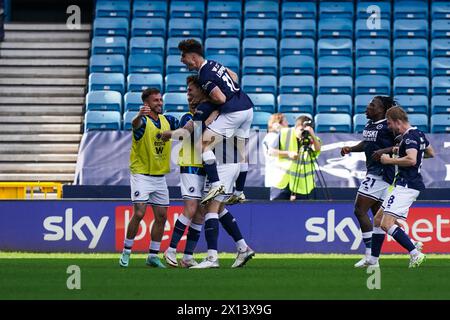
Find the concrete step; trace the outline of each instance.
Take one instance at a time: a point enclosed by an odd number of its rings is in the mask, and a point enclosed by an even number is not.
[[[5,78],[0,76],[0,85],[35,85],[40,86],[44,85],[51,86],[86,86],[87,82],[87,78],[78,78],[80,79],[72,78],[61,78],[63,79],[55,78]]]
[[[11,66],[1,67],[0,65],[0,77],[25,78],[87,78],[87,67],[69,67],[65,68],[43,67],[27,67]]]
[[[16,124],[2,124],[0,127],[0,134],[16,134],[20,129],[20,133],[26,134],[37,133],[82,133],[82,123],[78,124],[28,124],[23,126],[19,126]],[[56,148],[55,151],[59,151]]]
[[[75,123],[80,124],[83,120],[83,116],[67,116],[40,116],[39,117],[33,116],[0,116],[0,124],[16,123],[19,124],[24,123],[22,124],[45,123],[49,124],[51,123],[62,124]]]
[[[78,143],[3,143],[3,141],[0,145],[0,153],[6,153],[15,154],[19,153],[30,154],[54,153],[56,151],[59,153],[78,153]]]
[[[33,97],[39,96],[44,97],[66,97],[71,96],[80,97],[84,97],[86,93],[86,88],[83,86],[79,87],[72,86],[68,87],[34,86],[0,86],[0,96],[7,97],[20,97],[24,96]]]
[[[0,42],[0,49],[30,49],[51,50],[63,49],[82,50],[88,50],[90,47],[90,42],[85,42]]]
[[[9,42],[26,42],[24,41],[33,42],[83,42],[90,41],[90,32],[78,31],[66,31],[68,32],[61,31],[57,32],[49,31],[33,31],[6,31],[4,41]]]
[[[0,95],[0,105],[22,105],[26,104],[35,105],[41,104],[42,105],[83,105],[85,101],[85,97],[50,97],[46,96],[40,97],[5,97]]]
[[[28,59],[0,59],[0,66],[28,66],[33,67],[40,66],[55,67],[59,66],[66,67],[72,67],[77,66],[88,67],[88,59],[34,59],[30,58]]]
[[[66,24],[59,23],[57,24],[45,23],[47,24],[25,23],[19,23],[13,22],[15,23],[5,23],[4,27],[6,31],[30,31],[28,30],[37,31],[72,31],[67,28]],[[93,28],[91,24],[80,24],[80,29],[74,30],[75,31],[89,31]]]
[[[14,163],[2,163],[0,166],[0,173],[74,173],[75,171],[76,163],[35,163],[19,162]]]
[[[30,49],[24,50],[18,49],[20,50],[14,49],[4,49],[0,51],[0,58],[86,58],[90,56],[88,50],[42,50]]]
[[[0,162],[14,162],[18,161],[29,162],[77,162],[77,154],[75,153],[73,154],[0,154]]]
[[[59,106],[45,105],[38,106],[40,105],[0,105],[0,116],[6,116],[4,115],[15,116],[24,116],[37,115],[41,116],[46,115],[83,115],[84,111],[82,105],[63,105]]]
[[[73,182],[74,178],[74,173],[62,173],[56,174],[52,173],[52,174],[47,173],[41,174],[43,173],[24,173],[20,174],[10,173],[2,173],[0,176],[0,181],[18,181],[16,182],[25,181],[32,182],[36,181],[45,182],[43,181],[52,182]]]
[[[0,134],[0,142],[80,142],[82,134],[23,134],[20,133],[16,134]]]

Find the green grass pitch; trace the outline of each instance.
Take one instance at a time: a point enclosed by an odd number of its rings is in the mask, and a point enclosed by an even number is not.
[[[194,270],[170,268],[166,269],[155,269],[145,266],[145,254],[133,254],[129,268],[118,267],[119,254],[44,254],[0,252],[0,299],[132,299],[171,300],[202,299],[214,300],[223,299],[268,299],[272,300],[327,299],[450,299],[450,255],[429,255],[423,265],[417,269],[408,269],[409,255],[384,256],[381,260],[381,290],[371,290],[367,289],[367,280],[371,275],[362,269],[354,269],[353,264],[361,257],[356,255],[313,255],[259,254],[243,268],[237,269],[229,268],[235,259],[233,254],[220,254],[221,269]],[[66,272],[69,265],[78,265],[81,270],[81,290],[67,290],[66,282],[69,276]],[[204,254],[199,254],[196,258],[202,258]]]

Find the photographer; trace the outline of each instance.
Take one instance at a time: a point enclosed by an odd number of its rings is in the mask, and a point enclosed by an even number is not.
[[[312,121],[309,117],[301,116],[296,119],[295,127],[291,128],[285,128],[281,129],[278,137],[270,147],[269,154],[273,156],[277,156],[277,162],[272,174],[276,181],[270,192],[270,200],[284,200],[289,199],[292,201],[298,199],[307,199],[315,186],[314,174],[315,168],[314,162],[320,153],[321,147],[321,140],[315,134],[312,125]]]

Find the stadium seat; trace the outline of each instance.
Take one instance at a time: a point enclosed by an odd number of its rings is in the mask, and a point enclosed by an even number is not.
[[[277,79],[275,76],[267,75],[244,75],[241,80],[241,86],[245,93],[270,93],[276,96],[277,92]]]
[[[271,1],[257,1],[251,0],[253,1],[246,1],[244,7],[244,19],[250,19],[254,18],[265,19],[278,19],[279,11],[279,7],[277,2]]]
[[[378,26],[374,25],[373,28],[368,28],[366,19],[358,19],[355,24],[355,35],[357,39],[364,38],[375,38],[380,39],[378,38],[391,39],[391,28],[390,21],[386,19],[379,20],[380,25],[378,29]]]
[[[397,2],[394,2],[394,19],[428,19],[428,3],[424,1],[401,1]]]
[[[323,56],[318,59],[318,76],[336,75],[343,76],[353,76],[353,61],[351,57],[341,56]]]
[[[99,90],[114,91],[120,92],[123,95],[125,88],[125,81],[123,73],[91,73],[89,76],[89,91]]]
[[[284,117],[285,116],[287,121],[288,121],[289,126],[295,126],[295,123],[297,119],[301,116],[305,116],[311,119],[313,119],[313,118],[312,114],[308,113],[284,113]]]
[[[428,115],[424,114],[409,114],[408,117],[408,119],[412,126],[416,127],[420,130],[426,133],[429,132],[428,117]]]
[[[289,19],[316,19],[317,10],[315,2],[312,1],[308,2],[282,2],[281,15],[282,20]]]
[[[106,72],[125,73],[125,59],[123,55],[113,54],[105,54],[97,55],[93,54],[90,59],[89,70],[90,73],[97,72]]]
[[[443,0],[439,1],[433,1],[431,5],[431,16],[432,20],[443,19],[449,19],[450,17],[450,3]]]
[[[253,74],[264,75],[270,75],[277,76],[278,69],[277,67],[278,61],[276,57],[270,56],[247,56],[243,58],[242,71],[243,75]]]
[[[277,56],[278,50],[277,45],[277,40],[272,38],[245,38],[242,43],[243,56]]]
[[[120,112],[114,111],[87,111],[85,115],[85,121],[84,128],[85,132],[101,130],[121,130],[121,116]]]
[[[156,88],[161,91],[163,90],[163,80],[161,74],[142,74],[138,73],[134,74],[132,73],[127,76],[127,91],[140,92],[148,88]]]
[[[272,114],[268,112],[260,112],[256,111],[253,116],[252,127],[254,129],[267,129],[268,123],[268,121]]]
[[[378,38],[370,39],[363,38],[356,40],[355,48],[356,52],[356,58],[364,56],[384,56],[390,58],[391,52],[390,41],[387,39],[376,39]]]
[[[191,73],[186,66],[182,63],[180,59],[180,55],[168,55],[166,59],[166,74],[175,73]]]
[[[95,8],[95,17],[106,17],[113,18],[119,17],[128,18],[130,14],[130,3],[127,1],[107,1],[97,0]]]
[[[123,37],[113,37],[97,36],[92,39],[91,49],[93,54],[117,54],[126,55],[127,51],[127,38]]]
[[[450,114],[435,114],[431,116],[431,132],[434,133],[450,133]]]
[[[318,79],[318,94],[339,94],[352,95],[353,89],[353,81],[352,77],[348,76],[319,76]]]
[[[431,77],[437,76],[441,76],[450,75],[450,57],[446,58],[441,57],[437,57],[432,59],[431,68],[432,68],[432,72]]]
[[[357,14],[357,19],[363,19],[367,21],[368,18],[376,14],[376,16],[382,19],[391,20],[391,5],[390,1],[357,1],[357,11],[356,16]]]
[[[180,52],[178,48],[178,45],[180,41],[190,38],[192,38],[201,43],[203,43],[202,42],[201,38],[195,37],[170,37],[167,41],[167,55],[180,55]]]
[[[213,18],[231,18],[240,19],[242,15],[242,8],[240,2],[233,2],[213,1],[208,1],[207,16],[208,19]]]
[[[124,96],[124,107],[125,111],[139,111],[139,109],[143,106],[143,102],[141,98],[141,92],[127,92]]]
[[[240,66],[240,62],[239,58],[234,55],[210,55],[212,56],[207,56],[205,57],[209,60],[213,60],[225,66],[235,72],[239,75]]]
[[[330,19],[340,18],[349,19],[353,19],[354,13],[354,9],[353,2],[321,1],[319,3],[319,15],[320,19],[325,19],[332,18]]]
[[[363,56],[365,57],[360,57],[356,59],[356,76],[367,75],[384,75],[390,77],[391,73],[391,62],[390,58],[383,56]]]
[[[356,95],[354,101],[354,114],[365,113],[367,106],[372,99],[373,99],[374,95],[368,95],[362,94],[364,95]]]
[[[429,70],[428,59],[424,57],[412,56],[413,57],[408,56],[399,57],[394,59],[393,70],[394,68],[393,77],[400,76],[428,76]]]
[[[138,17],[142,18],[146,17],[149,18],[151,17],[156,18],[167,18],[168,5],[168,1],[161,1],[135,0],[133,3],[133,16],[134,18]]]
[[[129,28],[128,19],[126,18],[113,18],[115,19],[107,18],[96,18],[94,21],[94,36],[119,36],[128,37]]]
[[[450,94],[450,76],[439,76],[437,77],[433,77],[432,80],[432,94],[433,96],[438,95],[446,95]]]
[[[284,113],[291,112],[302,112],[306,113],[313,114],[314,103],[314,99],[312,95],[304,94],[280,94],[277,99],[278,101],[278,112]]]
[[[254,104],[254,108],[252,108],[256,111],[262,111],[272,113],[274,113],[276,109],[275,106],[275,97],[273,94],[265,93],[249,93],[248,95],[253,103]]]
[[[391,84],[390,77],[379,75],[364,75],[362,76],[357,76],[355,80],[355,95],[390,95],[391,91]]]
[[[287,75],[308,75],[315,76],[315,62],[313,57],[307,56],[290,55],[280,58],[280,76]]]
[[[445,113],[450,114],[450,95],[436,95],[438,96],[433,96],[431,100],[431,114],[436,114]]]
[[[164,64],[162,56],[154,54],[130,54],[128,61],[128,73],[163,73],[164,69]]]
[[[419,56],[427,58],[428,56],[428,41],[425,39],[395,39],[393,45],[394,55],[394,59],[398,57],[405,56]]]
[[[424,19],[399,19],[394,21],[394,28],[393,33],[394,39],[401,38],[419,38],[428,39],[428,21]]]
[[[160,37],[134,37],[130,39],[130,54],[156,54],[161,56],[165,56],[165,43],[164,38]]]
[[[348,114],[325,113],[321,113],[316,115],[314,119],[315,125],[315,130],[317,133],[330,132],[335,132],[350,133],[352,130],[351,120],[351,116]]]
[[[144,36],[159,37],[165,37],[166,31],[166,23],[165,19],[161,18],[134,18],[131,23],[131,36],[134,37]]]
[[[352,57],[353,44],[351,39],[345,39],[347,38],[339,39],[325,38],[323,39],[319,39],[317,46],[318,54],[319,57],[326,56],[345,56]]]
[[[244,22],[244,37],[265,37],[278,39],[279,30],[278,23],[278,19],[246,19]]]
[[[186,93],[172,92],[168,92],[163,95],[164,108],[164,112],[173,111],[182,112],[180,111],[185,111],[185,112],[189,111],[189,108]]]
[[[306,94],[315,95],[315,78],[312,76],[306,76],[289,75],[285,76],[280,76],[280,94]]]
[[[139,112],[135,111],[126,111],[123,116],[123,130],[130,131],[128,130],[132,130],[132,121],[137,114]]]
[[[337,94],[338,95],[331,94],[333,95],[323,94],[324,95],[319,94],[316,99],[316,113],[345,113],[352,114],[352,95],[345,95]]]
[[[449,51],[450,45],[450,39],[433,39],[431,43],[431,58],[438,57],[450,57],[450,49]]]
[[[311,19],[285,19],[281,21],[281,37],[284,38],[302,38],[300,39],[309,38],[316,39],[316,21]]]
[[[101,90],[97,91],[92,91],[87,93],[86,98],[86,111],[93,110],[113,111],[122,112],[122,97],[119,92],[111,91],[106,91]]]
[[[165,80],[165,92],[185,92],[187,91],[187,87],[186,80],[187,74],[185,73],[172,73],[174,74],[170,74],[166,75]]]
[[[239,19],[219,19],[213,18],[215,19],[208,19],[206,23],[206,38],[213,37],[227,37],[240,38],[241,34],[241,23]]]
[[[449,38],[450,36],[450,20],[448,19],[441,19],[437,20],[433,20],[432,23],[432,30],[431,32],[432,38]]]
[[[356,133],[362,133],[368,120],[365,114],[355,114],[353,117],[353,132]]]
[[[429,91],[429,78],[427,77],[404,76],[394,77],[394,96],[407,94],[418,95],[428,95]]]
[[[205,55],[210,55],[223,54],[234,55],[238,57],[240,56],[240,42],[239,38],[221,38],[215,37],[217,38],[207,38],[205,42]]]
[[[290,38],[281,39],[280,44],[280,57],[288,55],[305,55],[315,57],[315,41],[312,39],[304,38],[300,39]]]
[[[205,5],[204,1],[171,1],[170,6],[170,10],[169,10],[171,18],[198,18],[203,19],[205,14]]]
[[[419,113],[428,114],[429,107],[428,98],[428,97],[424,95],[397,95],[399,96],[395,96],[395,99],[402,107],[408,114],[413,113]]]
[[[188,19],[184,18],[171,18],[169,21],[169,26],[168,37],[186,37],[190,38],[194,37],[203,38],[204,29],[203,28],[203,19],[193,18]]]
[[[333,37],[340,38],[346,38],[353,39],[353,23],[352,19],[336,18],[327,18],[323,19],[320,19],[318,23],[318,32],[319,38]]]

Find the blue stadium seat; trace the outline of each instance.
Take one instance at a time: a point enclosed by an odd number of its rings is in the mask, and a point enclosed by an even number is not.
[[[149,17],[158,18],[166,18],[168,10],[167,5],[168,7],[168,1],[161,1],[135,0],[133,3],[133,18],[140,17],[144,17],[151,18]]]
[[[394,95],[402,95],[406,94],[419,95],[427,95],[428,97],[429,91],[429,78],[427,77],[404,76],[394,77]]]
[[[156,88],[162,91],[163,89],[163,80],[161,74],[142,74],[138,73],[134,74],[132,73],[127,76],[127,91],[140,92],[148,88]]]
[[[124,96],[124,106],[125,111],[139,111],[139,109],[143,106],[143,102],[141,98],[141,92],[127,92]]]
[[[217,37],[213,38],[207,38],[205,42],[205,55],[210,55],[223,54],[234,55],[238,57],[240,56],[240,42],[239,38],[222,38]]]
[[[267,129],[268,123],[268,121],[272,114],[268,112],[260,112],[256,111],[255,113],[254,111],[253,117],[252,128],[255,129]]]
[[[450,45],[450,39],[433,39],[431,43],[431,58],[438,57],[450,57],[450,49],[449,51]]]
[[[382,19],[391,20],[391,5],[390,1],[357,1],[357,19],[362,19],[366,20],[370,17],[376,15]]]
[[[180,55],[168,55],[166,58],[166,74],[175,73],[191,73],[187,67],[182,63],[180,59]]]
[[[243,56],[277,56],[278,51],[278,47],[277,40],[272,38],[245,38],[242,44]]]
[[[165,51],[165,43],[164,38],[160,37],[134,37],[130,39],[130,53],[133,54],[139,54],[137,53],[144,54],[142,53],[149,54],[156,54],[164,57]]]
[[[321,113],[316,115],[314,120],[315,124],[315,131],[319,133],[328,132],[336,132],[349,133],[352,131],[351,116],[348,114],[325,113]]]
[[[431,16],[432,20],[443,19],[449,19],[450,17],[450,3],[442,0],[443,1],[433,1],[431,5]]]
[[[300,39],[309,38],[316,39],[316,21],[311,19],[284,19],[281,23],[281,37],[284,38],[302,38]]]
[[[205,14],[205,5],[204,1],[171,1],[169,13],[171,18],[198,18],[203,19]]]
[[[85,132],[91,131],[104,130],[121,130],[121,116],[120,112],[114,111],[87,111],[85,115],[85,121],[84,128]]]
[[[178,48],[178,45],[180,41],[190,38],[192,38],[196,40],[201,43],[203,43],[202,42],[201,38],[195,37],[169,37],[167,41],[167,55],[180,55],[180,52]]]
[[[345,113],[352,114],[352,95],[333,94],[329,95],[330,94],[319,94],[316,99],[316,113]]]
[[[168,37],[186,37],[190,38],[194,37],[203,38],[204,29],[203,28],[203,19],[193,18],[188,19],[184,18],[171,18],[169,21],[169,26]]]
[[[391,48],[389,39],[379,39],[375,38],[373,39],[363,38],[356,40],[355,48],[356,52],[356,58],[364,56],[384,56],[390,58]]]
[[[450,95],[436,95],[438,96],[433,96],[431,100],[431,114],[436,114],[445,113],[450,114]]]
[[[315,78],[312,76],[304,76],[288,75],[286,76],[281,76],[279,86],[280,90],[280,94],[306,94],[315,95]]]
[[[353,2],[341,2],[323,1],[319,1],[319,13],[320,19],[336,18],[353,19],[354,13],[354,9]]]
[[[450,75],[450,57],[446,58],[440,57],[436,58],[434,58],[433,57],[431,66],[432,70],[432,77],[437,76],[443,76]]]
[[[355,114],[353,117],[353,132],[356,133],[362,133],[368,120],[365,114]]]
[[[246,1],[244,7],[244,18],[247,19],[255,18],[264,19],[278,19],[279,9],[277,2],[261,1],[257,1],[251,0],[253,1]]]
[[[244,37],[265,37],[278,39],[279,30],[278,23],[278,19],[246,19],[244,22]]]
[[[401,38],[419,38],[428,39],[428,21],[424,19],[399,19],[394,21],[394,28],[393,33],[394,39]]]
[[[132,121],[137,114],[139,112],[135,111],[126,111],[123,116],[124,117],[123,122],[123,130],[132,130]]]
[[[327,18],[323,19],[320,19],[318,25],[318,32],[319,38],[333,37],[338,38],[346,38],[353,39],[353,23],[352,19],[336,18]]]
[[[429,132],[428,117],[428,115],[424,114],[409,114],[408,117],[408,119],[412,126],[416,127],[420,130],[426,133]]]
[[[432,23],[432,28],[431,35],[432,33],[432,38],[449,38],[450,36],[450,20],[448,19],[440,19],[438,20],[433,20]]]
[[[243,58],[242,71],[243,75],[255,74],[262,75],[270,75],[277,76],[278,69],[277,66],[278,61],[276,57],[270,56],[247,56]]]
[[[450,76],[439,76],[437,77],[433,77],[432,82],[432,95],[446,95],[450,94]]]
[[[400,76],[428,76],[429,70],[428,59],[424,57],[415,56],[409,57],[411,56],[402,56],[404,57],[399,57],[394,60],[393,69],[393,77]]]
[[[353,61],[351,57],[343,56],[323,56],[318,59],[318,76],[336,75],[343,76],[353,76]]]
[[[287,121],[288,121],[289,126],[295,126],[295,123],[297,119],[301,116],[305,116],[311,119],[313,119],[312,114],[308,113],[284,113],[284,117],[285,116]]]
[[[379,75],[364,75],[356,77],[355,82],[355,95],[370,95],[368,94],[377,95],[390,95],[391,89],[391,82],[390,77]]]
[[[180,112],[185,111],[185,112],[189,111],[189,108],[186,93],[174,92],[168,92],[163,95],[164,108],[164,112],[172,111],[176,111]]]
[[[106,91],[101,90],[97,91],[92,91],[87,93],[86,98],[86,110],[96,110],[111,111],[115,111],[122,112],[122,97],[119,92],[111,91]]]
[[[242,6],[240,2],[233,2],[213,1],[208,1],[207,15],[208,19],[213,18],[231,18],[240,19],[242,15]]]
[[[278,112],[284,113],[291,112],[303,112],[311,114],[313,113],[314,103],[314,99],[312,95],[304,94],[280,94],[277,99],[278,101]]]
[[[111,37],[100,36],[92,38],[92,48],[92,54],[120,54],[125,55],[127,52],[127,38],[123,37]]]
[[[249,93],[248,95],[254,105],[254,110],[257,111],[262,111],[267,112],[274,113],[276,109],[275,104],[275,97],[273,94],[267,93]]]
[[[172,73],[174,74],[170,74],[166,75],[165,80],[165,92],[185,92],[187,91],[187,87],[186,80],[187,74],[183,73]]]
[[[123,55],[115,54],[105,54],[97,55],[93,54],[90,59],[89,71],[90,73],[97,72],[106,72],[125,73],[125,59]]]
[[[165,19],[161,18],[134,18],[131,23],[131,36],[134,37],[142,36],[163,37],[164,39],[166,32],[166,23]]]
[[[431,132],[434,133],[450,133],[450,114],[435,114],[431,116]]]
[[[394,2],[394,19],[428,19],[428,3],[424,1],[401,1],[397,2]]]
[[[288,55],[305,55],[315,57],[315,41],[312,39],[303,39],[288,38],[284,39],[281,39],[280,44],[280,57]]]
[[[96,18],[94,21],[94,36],[119,36],[128,37],[129,28],[128,19],[124,18],[113,18],[115,19],[107,18]]]
[[[352,77],[348,76],[320,76],[317,82],[318,90],[318,94],[341,94],[352,95],[353,89],[353,81]]]
[[[315,19],[317,12],[316,3],[312,1],[310,2],[283,2],[282,7],[281,17],[284,21],[284,19]]]
[[[100,90],[117,91],[123,94],[125,89],[125,81],[123,73],[91,73],[89,76],[89,91]]]
[[[281,58],[280,61],[280,76],[287,75],[310,75],[315,76],[315,62],[313,57],[307,56],[289,55]]]
[[[319,57],[324,56],[345,56],[352,57],[353,45],[352,40],[344,38],[340,39],[325,38],[323,39],[319,39],[317,46],[318,54]]]
[[[164,62],[162,56],[154,54],[130,54],[128,61],[128,73],[163,73],[164,69]]]
[[[361,113],[365,113],[367,106],[372,99],[373,99],[374,95],[370,94],[364,94],[360,95],[356,95],[354,101],[354,113],[357,114]]]
[[[379,28],[375,25],[368,28],[366,19],[358,19],[355,24],[355,35],[357,39],[364,38],[375,38],[380,39],[378,38],[391,39],[391,28],[390,21],[386,19],[379,20],[380,26]]]
[[[394,58],[402,56],[421,56],[427,58],[428,56],[428,41],[425,39],[396,39],[393,46],[394,52]]]
[[[241,84],[242,89],[247,93],[270,93],[276,96],[277,92],[277,79],[275,76],[267,75],[246,75],[242,77]]]
[[[95,11],[95,17],[119,17],[128,18],[130,14],[130,3],[127,1],[104,1],[98,0],[96,4]]]
[[[402,107],[408,114],[413,113],[419,113],[428,114],[429,107],[428,98],[428,97],[424,95],[397,95],[399,96],[395,96],[395,99]]]
[[[209,56],[206,56],[207,59],[216,61],[230,69],[239,75],[240,66],[240,62],[239,58],[234,55],[213,55]]]
[[[181,120],[182,116],[186,113],[184,112],[167,112],[163,114],[165,115],[169,115],[174,117],[178,119],[179,120]]]
[[[215,19],[208,19],[206,23],[206,38],[213,37],[227,37],[240,38],[241,34],[241,23],[239,19],[219,19],[213,18]]]

